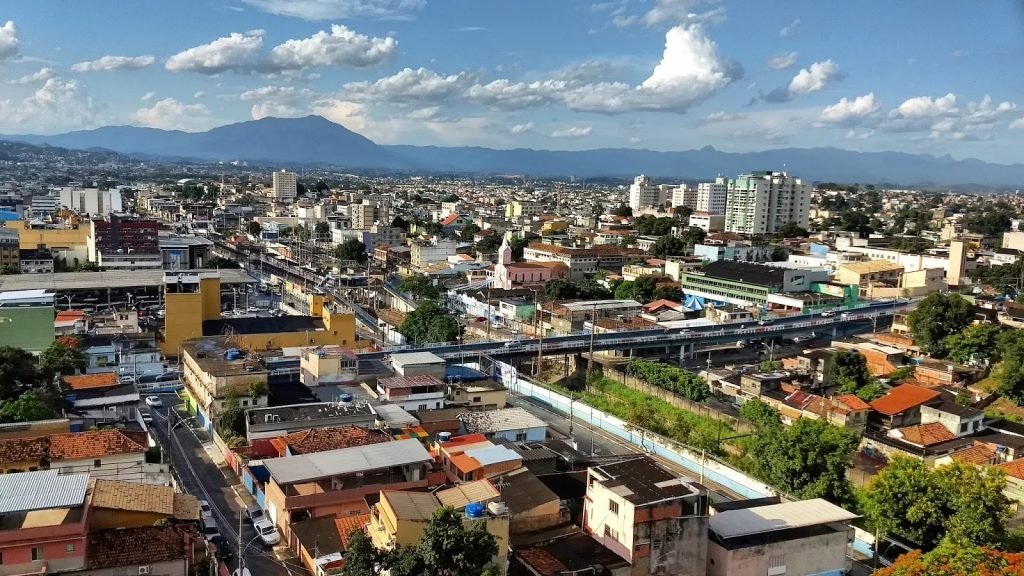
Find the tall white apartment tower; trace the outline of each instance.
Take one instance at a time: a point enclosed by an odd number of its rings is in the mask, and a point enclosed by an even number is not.
[[[635,176],[634,182],[629,189],[629,206],[635,211],[650,207],[660,206],[671,200],[671,187],[654,185],[651,181],[650,178],[644,175]]]
[[[785,224],[792,222],[801,227],[808,228],[811,187],[799,179],[791,177],[785,172],[753,172],[748,174],[744,174],[729,182],[725,212],[725,230],[739,233],[753,235],[774,233]]]
[[[688,207],[691,209],[696,209],[698,196],[698,190],[684,183],[672,188],[672,207]]]
[[[721,175],[713,182],[700,183],[697,188],[696,199],[696,206],[695,211],[710,214],[724,214],[726,210],[729,183],[728,179]]]
[[[297,178],[295,173],[283,170],[273,172],[273,182],[272,197],[276,200],[282,202],[290,202],[294,201],[297,194]]]

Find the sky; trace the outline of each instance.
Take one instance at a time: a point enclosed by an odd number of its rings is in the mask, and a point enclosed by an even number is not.
[[[38,0],[4,3],[0,19],[0,133],[52,133],[122,124],[191,131],[269,116],[289,117],[319,114],[383,144],[403,144],[576,150],[611,147],[684,150],[709,146],[735,152],[790,147],[830,146],[863,151],[895,150],[1015,164],[1024,143],[1024,1],[987,0],[983,6],[951,0],[864,0],[844,2],[813,0],[185,0]]]

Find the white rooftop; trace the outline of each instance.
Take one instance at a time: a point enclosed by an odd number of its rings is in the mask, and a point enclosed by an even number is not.
[[[709,528],[722,538],[733,538],[782,530],[851,521],[859,516],[819,498],[809,500],[725,511],[711,516],[709,520]]]
[[[66,508],[80,506],[84,504],[89,477],[86,473],[59,475],[57,469],[31,472],[0,474],[0,514],[14,513],[56,508]]]
[[[13,290],[0,292],[0,305],[24,303],[30,303],[53,302],[55,294],[44,289],[29,289],[27,290]]]
[[[531,414],[521,407],[515,407],[495,410],[467,412],[458,416],[469,433],[486,433],[534,428],[546,428],[546,423],[542,420]]]
[[[431,456],[417,439],[405,439],[391,442],[264,460],[264,465],[278,484],[293,484],[359,472],[430,461]]]
[[[622,308],[642,308],[642,306],[638,301],[630,299],[617,299],[615,300],[598,300],[564,303],[560,305],[571,312],[588,311],[596,309],[600,310]]]
[[[372,407],[373,411],[378,415],[379,419],[385,422],[387,426],[394,428],[405,426],[419,426],[419,421],[408,412],[399,406],[392,404],[379,404]]]
[[[444,364],[445,360],[438,356],[430,352],[424,352],[397,353],[391,354],[390,358],[393,366],[401,366],[421,364]]]

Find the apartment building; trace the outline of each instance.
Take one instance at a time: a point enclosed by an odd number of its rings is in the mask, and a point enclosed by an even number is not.
[[[683,183],[673,189],[672,192],[671,205],[674,207],[687,207],[691,209],[695,209],[697,205],[698,195],[698,189]]]
[[[540,214],[543,210],[543,206],[537,202],[514,200],[506,205],[505,210],[505,218],[512,219],[524,217],[531,218]]]
[[[629,201],[629,205],[633,211],[639,211],[645,208],[661,206],[669,203],[672,199],[673,187],[653,184],[650,178],[644,175],[635,176],[634,183],[630,186],[628,195]]]
[[[697,188],[696,205],[695,211],[710,214],[720,215],[725,213],[727,203],[729,184],[728,179],[723,176],[718,176],[714,182],[707,182],[698,184]]]
[[[419,242],[414,242],[411,246],[410,264],[413,269],[421,271],[433,264],[441,262],[447,262],[449,256],[455,256],[457,249],[457,242],[453,240],[444,239],[446,240],[439,240],[434,244]]]
[[[20,256],[20,236],[17,230],[0,227],[0,269],[14,270],[21,271]]]
[[[809,214],[811,186],[785,172],[762,171],[741,175],[734,180],[729,181],[725,213],[726,217],[725,230],[749,235],[772,234],[788,223],[792,223],[805,228],[809,225]]]
[[[283,169],[273,173],[272,198],[279,202],[289,203],[295,200],[297,193],[297,177],[295,173]]]
[[[352,228],[358,230],[364,230],[372,228],[375,224],[380,223],[385,224],[390,222],[390,207],[388,202],[383,200],[363,200],[361,203],[350,205],[348,214],[351,221]]]
[[[111,213],[104,219],[92,220],[86,241],[89,261],[95,263],[102,268],[111,270],[160,269],[163,264],[159,242],[159,222],[155,220],[135,217],[117,213]]]
[[[59,201],[61,206],[76,211],[81,214],[100,218],[123,211],[122,200],[120,190],[101,190],[97,188],[84,189],[72,187],[62,187],[59,191]]]

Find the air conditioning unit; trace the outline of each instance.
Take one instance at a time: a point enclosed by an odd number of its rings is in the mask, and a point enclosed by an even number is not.
[[[138,569],[138,574],[141,575],[146,575],[150,574],[151,570],[151,566],[140,566]]]

